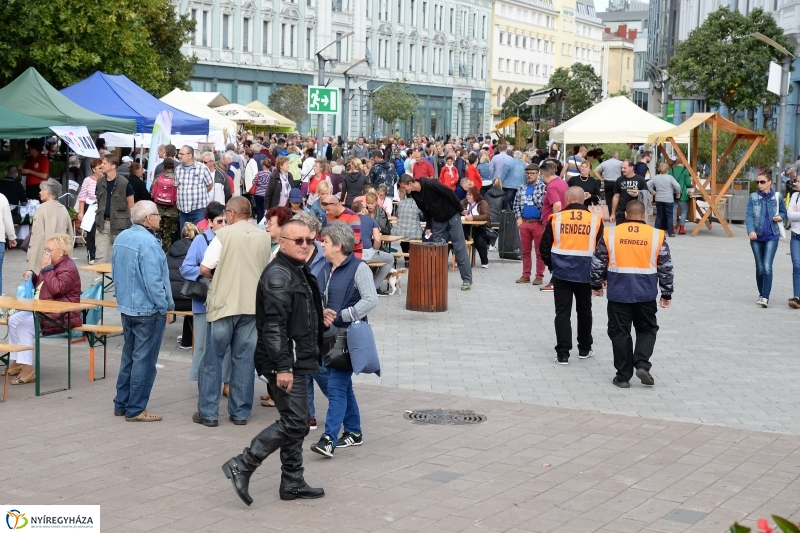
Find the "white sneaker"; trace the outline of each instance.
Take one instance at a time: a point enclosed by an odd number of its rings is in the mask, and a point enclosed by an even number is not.
[[[488,248],[489,251],[497,251],[497,247],[494,245],[490,245]]]
[[[481,268],[487,269],[489,268],[489,264],[488,263],[486,264],[481,264]]]
[[[763,308],[767,308],[768,306],[768,299],[763,297],[761,297],[758,302],[758,306],[759,305]]]

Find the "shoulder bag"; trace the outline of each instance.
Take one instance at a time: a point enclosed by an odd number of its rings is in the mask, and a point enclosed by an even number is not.
[[[358,316],[354,314],[354,310],[351,306],[348,310],[351,318],[351,322],[347,329],[346,341],[349,349],[349,358],[351,362],[351,368],[355,374],[366,373],[374,373],[380,377],[380,364],[379,357],[373,331],[369,323],[361,321]]]
[[[181,289],[181,294],[189,299],[205,301],[207,298],[207,294],[210,283],[210,279],[206,278],[201,275],[197,280],[193,281],[185,280]],[[204,232],[202,235],[208,246],[209,241]]]

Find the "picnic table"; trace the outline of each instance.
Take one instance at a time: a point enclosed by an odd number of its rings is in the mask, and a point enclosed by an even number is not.
[[[0,307],[15,310],[32,312],[34,317],[35,349],[35,396],[71,389],[71,329],[69,314],[74,311],[86,311],[96,306],[88,303],[65,302],[50,300],[24,299],[8,296],[0,296]],[[46,321],[63,327],[67,331],[68,387],[44,392],[40,392],[41,373],[40,368],[40,345],[41,333],[40,322],[43,318]],[[54,320],[44,314],[55,314],[59,316],[59,320]]]
[[[111,263],[99,263],[97,264],[80,267],[80,270],[94,272],[101,275],[103,283],[101,294],[101,299],[105,298],[104,297],[105,290],[113,285],[113,280],[111,276],[112,272],[112,267]]]

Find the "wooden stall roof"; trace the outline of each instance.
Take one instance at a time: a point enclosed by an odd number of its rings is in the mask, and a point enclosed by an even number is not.
[[[648,138],[647,144],[663,145],[670,137],[675,138],[691,131],[701,125],[712,121],[716,121],[717,129],[723,131],[746,138],[753,138],[762,135],[757,132],[748,129],[726,119],[717,113],[695,113],[678,126],[669,130],[651,134]]]

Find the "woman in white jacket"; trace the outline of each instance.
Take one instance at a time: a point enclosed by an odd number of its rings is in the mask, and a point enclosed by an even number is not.
[[[791,224],[791,232],[790,249],[793,268],[793,289],[794,295],[788,302],[789,306],[796,309],[800,309],[800,180],[795,180],[794,191],[791,196],[787,210],[787,217]]]
[[[244,192],[249,191],[257,174],[260,171],[258,163],[253,157],[254,153],[252,149],[248,148],[245,151],[245,157],[246,163],[244,171]]]

